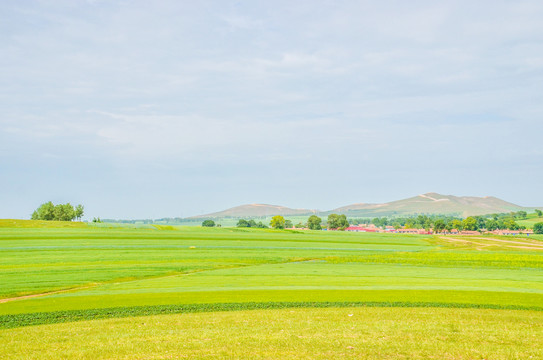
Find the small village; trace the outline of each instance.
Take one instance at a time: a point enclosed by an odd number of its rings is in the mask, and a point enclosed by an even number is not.
[[[460,231],[456,229],[446,230],[440,232],[436,232],[432,229],[402,228],[397,229],[392,226],[379,227],[373,224],[362,224],[358,225],[353,225],[345,228],[345,231],[352,232],[381,233],[411,234],[425,234],[432,235],[430,234],[445,235],[479,235],[484,234],[517,236],[518,235],[525,235],[529,236],[534,233],[532,229],[520,230],[508,230],[506,229],[490,231],[483,229],[476,231],[472,231],[464,230]]]

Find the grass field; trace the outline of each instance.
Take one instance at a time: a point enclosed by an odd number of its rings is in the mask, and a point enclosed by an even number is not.
[[[0,221],[0,349],[10,358],[55,358],[55,348],[67,357],[94,358],[243,357],[247,358],[365,356],[370,358],[391,357],[397,352],[406,358],[428,358],[431,353],[437,358],[537,358],[543,356],[535,337],[541,338],[543,307],[543,237],[437,237],[422,235],[264,230],[258,229],[175,227],[168,226],[136,227],[89,226],[57,227],[35,223],[1,225],[7,221]],[[351,332],[343,325],[358,318]],[[345,312],[358,314],[350,319],[337,315]],[[173,342],[180,337],[194,340]],[[279,327],[290,335],[279,334]],[[408,337],[405,343],[397,340]]]
[[[536,213],[531,213],[533,214],[528,214],[527,219],[523,220],[517,220],[517,223],[520,225],[525,226],[530,229],[533,229],[533,226],[537,223],[543,222],[543,217],[538,217]]]

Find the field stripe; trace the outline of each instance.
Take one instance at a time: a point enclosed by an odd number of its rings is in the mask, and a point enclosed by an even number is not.
[[[112,318],[124,318],[129,317],[174,314],[205,312],[254,310],[294,308],[319,308],[342,307],[402,307],[435,308],[464,308],[510,310],[522,310],[543,311],[543,307],[533,306],[457,303],[429,302],[249,302],[247,303],[217,303],[170,305],[162,305],[131,307],[124,307],[97,309],[65,311],[18,314],[0,316],[0,329],[7,329],[30,326],[92,320]]]

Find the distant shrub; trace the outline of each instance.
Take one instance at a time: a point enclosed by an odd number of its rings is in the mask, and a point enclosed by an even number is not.
[[[205,220],[204,222],[203,220],[202,226],[205,227],[215,227],[215,222],[212,220]]]
[[[539,222],[539,223],[534,224],[534,228],[533,229],[535,234],[543,234],[543,222]]]

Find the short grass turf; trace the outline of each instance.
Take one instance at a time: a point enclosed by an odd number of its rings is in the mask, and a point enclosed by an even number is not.
[[[361,308],[290,309],[195,313],[109,319],[17,328],[0,331],[0,356],[11,359],[51,359],[66,358],[89,359],[205,359],[226,358],[249,359],[333,359],[342,358],[367,359],[543,359],[543,312],[480,309],[414,308]]]
[[[541,238],[483,237],[444,239],[440,237],[412,235],[242,229],[157,226],[148,228],[120,227],[47,228],[39,225],[23,227],[19,225],[14,227],[1,227],[0,232],[0,328],[106,317],[123,317],[157,313],[150,310],[162,306],[183,313],[186,306],[200,308],[219,306],[223,310],[239,310],[236,304],[247,304],[247,308],[262,309],[272,303],[283,304],[352,303],[361,304],[365,303],[404,306],[429,306],[472,307],[496,309],[541,309],[543,302],[543,255]]]

